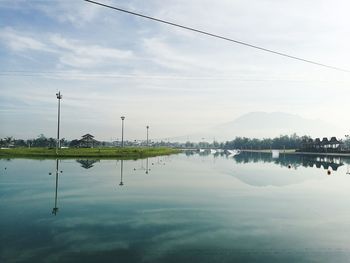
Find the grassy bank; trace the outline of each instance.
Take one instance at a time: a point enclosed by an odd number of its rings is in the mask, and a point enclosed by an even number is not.
[[[0,149],[0,158],[14,158],[18,157],[39,158],[82,158],[80,157],[89,158],[111,158],[132,159],[165,155],[175,154],[181,152],[177,149],[158,147],[160,148],[154,148],[126,147],[124,148],[75,148],[59,149],[58,154],[56,154],[56,150],[51,148],[20,148],[4,149]]]

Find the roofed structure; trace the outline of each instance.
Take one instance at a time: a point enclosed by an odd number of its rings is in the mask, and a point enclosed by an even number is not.
[[[94,136],[90,134],[86,134],[81,137],[83,138],[79,140],[79,146],[82,147],[93,148],[94,146],[94,145],[98,144],[98,141],[94,139]]]
[[[323,137],[321,141],[319,137],[314,140],[310,139],[306,139],[302,142],[301,146],[301,150],[303,151],[312,152],[331,152],[340,151],[341,145],[344,142],[337,140],[337,138],[336,137],[332,137],[329,141],[327,137]]]

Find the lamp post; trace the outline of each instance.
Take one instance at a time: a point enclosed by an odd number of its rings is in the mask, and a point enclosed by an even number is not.
[[[147,148],[149,145],[149,126],[148,125],[146,126],[147,132]]]
[[[124,147],[124,122],[125,116],[121,116],[122,124],[122,133],[121,146]]]
[[[56,154],[58,154],[58,148],[60,148],[60,138],[59,140],[60,134],[60,101],[62,98],[62,94],[61,96],[60,90],[57,94],[56,92],[56,96],[58,100],[58,117],[57,134],[56,150]]]
[[[346,148],[349,149],[349,134],[347,134],[346,136],[345,134],[346,140],[345,144],[346,142]]]

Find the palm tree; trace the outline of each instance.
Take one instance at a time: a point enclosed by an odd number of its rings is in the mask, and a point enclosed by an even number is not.
[[[13,141],[13,137],[11,136],[7,136],[9,137],[5,137],[5,140],[4,138],[7,147],[9,147],[12,141]]]

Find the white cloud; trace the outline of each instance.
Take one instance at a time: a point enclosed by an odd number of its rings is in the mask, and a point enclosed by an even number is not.
[[[68,39],[63,37],[59,35],[54,35],[50,37],[51,43],[58,49],[61,55],[59,59],[62,64],[74,67],[94,67],[110,63],[115,63],[119,61],[117,60],[122,60],[134,58],[132,51],[128,50],[119,50],[121,49],[103,47],[98,45],[90,45],[82,43],[81,41]]]
[[[54,53],[61,65],[51,65],[54,68],[65,66],[80,68],[96,68],[107,65],[119,63],[122,61],[135,58],[133,52],[130,50],[123,50],[115,48],[106,47],[94,44],[88,44],[84,41],[67,38],[57,34],[52,34],[48,33],[39,35],[35,33],[25,33],[22,31],[16,30],[8,27],[0,30],[0,41],[9,48],[14,51],[30,55],[32,51]]]
[[[54,1],[54,3],[49,5],[45,3],[38,2],[34,3],[35,7],[36,8],[51,17],[62,23],[68,23],[73,25],[77,27],[81,27],[88,23],[92,22],[97,18],[98,18],[102,8],[96,8],[96,6],[87,3],[83,1],[60,1]]]
[[[53,1],[49,4],[45,2],[31,1],[24,17],[22,8],[7,4],[15,19],[1,23],[5,26],[0,32],[0,42],[14,52],[3,49],[0,67],[43,72],[33,78],[11,76],[7,78],[1,78],[2,95],[11,94],[17,97],[26,90],[48,96],[48,100],[54,99],[55,90],[59,89],[64,92],[68,120],[73,123],[87,115],[94,119],[100,119],[108,125],[115,122],[115,117],[125,113],[128,117],[128,125],[143,123],[151,118],[157,127],[153,134],[161,137],[178,135],[231,120],[248,111],[286,111],[312,118],[333,119],[346,127],[348,120],[349,74],[328,70],[301,62],[291,60],[206,36],[120,13],[80,1]],[[144,1],[140,0],[124,1],[113,0],[111,4],[129,9],[269,48],[337,66],[348,67],[350,38],[348,32],[349,17],[347,13],[349,2],[340,0],[331,3],[325,0],[311,0],[307,2],[299,0],[274,1],[270,0],[222,0],[218,1],[204,0]],[[104,126],[98,136],[109,138],[109,131]],[[93,116],[85,113],[92,104],[97,109]],[[15,121],[4,115],[9,124]],[[130,136],[137,137],[142,135],[129,132]],[[48,126],[38,120],[37,125]],[[45,70],[55,73],[45,75]],[[80,129],[74,126],[72,133]],[[30,14],[36,19],[29,20]],[[22,59],[26,56],[33,59]]]
[[[26,36],[23,32],[19,32],[11,28],[5,28],[0,30],[0,38],[4,44],[8,46],[11,49],[15,51],[50,51],[50,50],[47,46],[47,45],[40,41],[29,36]]]

